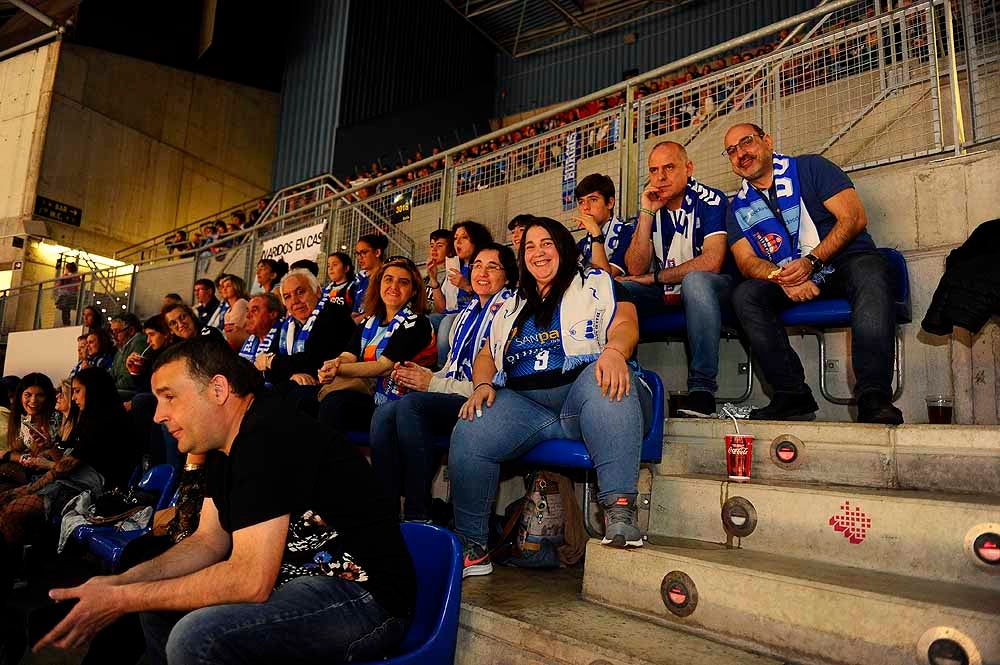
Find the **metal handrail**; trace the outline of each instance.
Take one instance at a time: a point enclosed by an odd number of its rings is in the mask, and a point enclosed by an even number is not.
[[[148,248],[156,248],[162,245],[163,241],[179,231],[188,231],[192,229],[197,229],[208,222],[223,218],[238,210],[244,210],[263,198],[268,198],[269,202],[261,214],[260,220],[263,221],[276,206],[279,200],[291,193],[289,190],[307,187],[314,183],[328,178],[336,181],[332,174],[326,173],[283,188],[273,193],[257,196],[207,216],[177,227],[116,251],[115,258],[119,260],[129,257]]]

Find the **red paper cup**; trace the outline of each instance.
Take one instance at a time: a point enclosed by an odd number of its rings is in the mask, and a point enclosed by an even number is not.
[[[727,470],[728,480],[738,482],[749,482],[751,475],[752,452],[753,436],[734,434],[725,436]]]

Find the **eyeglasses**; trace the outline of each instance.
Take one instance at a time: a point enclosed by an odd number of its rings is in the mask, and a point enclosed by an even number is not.
[[[371,253],[373,251],[371,250],[359,250],[355,251],[355,256],[359,257],[363,257]]]
[[[731,158],[736,154],[739,149],[747,149],[753,144],[756,138],[763,138],[763,134],[758,134],[754,133],[746,136],[736,142],[738,143],[725,147],[721,154],[725,157]]]
[[[493,274],[499,272],[506,272],[502,265],[492,262],[484,263],[480,261],[476,261],[471,266],[472,271],[483,270],[489,274]]]

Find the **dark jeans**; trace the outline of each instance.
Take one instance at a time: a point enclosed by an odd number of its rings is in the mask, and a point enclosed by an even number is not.
[[[821,288],[821,297],[846,298],[852,306],[851,339],[853,366],[856,378],[855,396],[875,391],[887,398],[891,396],[896,318],[893,281],[890,267],[879,253],[872,251],[853,253],[833,260],[835,271]],[[733,305],[753,351],[757,355],[764,378],[776,392],[802,394],[811,392],[806,384],[802,364],[790,344],[785,328],[779,319],[781,312],[796,304],[787,297],[779,285],[763,280],[746,280],[734,290]]]
[[[354,431],[361,432],[368,431],[375,408],[373,397],[364,393],[347,390],[342,390],[329,393],[318,406],[318,420],[324,425],[336,431],[344,433]]]
[[[145,636],[147,661],[156,665],[211,665],[261,663],[339,663],[354,660],[378,660],[401,641],[407,626],[406,622],[387,613],[369,592],[356,583],[334,577],[311,576],[296,578],[272,593],[267,602],[226,604],[205,607],[184,614],[173,612],[145,612],[140,615]]]
[[[460,395],[430,392],[413,392],[377,408],[371,421],[370,438],[373,471],[378,485],[396,505],[400,496],[405,497],[404,516],[407,520],[430,520],[431,487],[442,450],[432,445],[435,437],[449,437],[458,419],[458,411],[467,398]]]

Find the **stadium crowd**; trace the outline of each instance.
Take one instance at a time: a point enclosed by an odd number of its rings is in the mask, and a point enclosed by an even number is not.
[[[895,318],[889,267],[868,235],[865,211],[847,174],[821,155],[779,155],[764,128],[741,123],[728,129],[722,148],[743,185],[731,203],[721,191],[693,178],[694,166],[680,143],[662,141],[648,153],[648,179],[637,218],[622,219],[612,179],[591,173],[576,185],[574,223],[588,234],[577,243],[564,223],[525,212],[509,221],[510,247],[473,220],[430,233],[425,275],[408,256],[388,256],[388,238],[375,234],[358,237],[353,253],[328,255],[323,276],[315,262],[259,261],[252,290],[235,274],[196,281],[190,305],[177,294],[165,294],[161,312],[143,322],[127,312],[105,321],[92,305],[84,311],[76,368],[58,388],[43,374],[5,378],[0,486],[3,575],[18,577],[23,547],[44,527],[65,522],[81,491],[98,497],[129,491],[131,470],[164,464],[193,472],[183,475],[176,503],[203,507],[194,527],[188,509],[175,511],[173,529],[134,541],[125,573],[50,592],[61,609],[33,629],[38,648],[90,645],[90,662],[137,660],[144,649],[151,662],[276,662],[293,652],[306,660],[375,658],[398,644],[414,611],[414,571],[397,526],[399,520],[432,521],[431,483],[446,451],[455,532],[464,545],[463,577],[491,574],[490,523],[501,466],[551,437],[584,440],[594,462],[604,520],[603,545],[621,548],[643,546],[636,505],[640,443],[651,427],[652,395],[638,371],[639,319],[682,308],[688,324],[687,416],[714,414],[722,318],[733,312],[772,392],[771,402],[749,414],[759,420],[812,418],[818,407],[777,314],[795,304],[829,296],[847,297],[853,307],[852,340],[859,422],[899,424],[903,416],[890,402]],[[345,436],[352,432],[368,433],[370,465]],[[11,579],[0,579],[0,596],[10,593]]]

